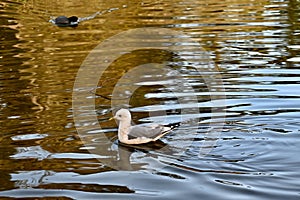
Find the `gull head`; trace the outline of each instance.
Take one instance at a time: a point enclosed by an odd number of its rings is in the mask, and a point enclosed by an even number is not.
[[[124,121],[129,121],[130,123],[131,119],[131,112],[130,114],[129,110],[125,109],[121,109],[117,111],[114,117],[114,119],[115,119],[121,122]]]

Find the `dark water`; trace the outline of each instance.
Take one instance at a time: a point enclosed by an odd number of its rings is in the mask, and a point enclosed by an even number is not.
[[[300,124],[300,86],[300,23],[299,19],[300,3],[295,0],[283,0],[167,1],[68,1],[60,2],[50,1],[1,1],[0,6],[0,113],[0,198],[57,199],[241,199],[300,199],[300,140],[299,136]],[[120,145],[116,139],[116,122],[107,120],[117,108],[129,105],[135,123],[152,122],[161,122],[165,123],[182,122],[181,126],[157,143],[135,147]],[[58,15],[77,15],[83,19],[77,28],[59,28],[48,21]],[[148,27],[165,28],[171,32],[160,32],[154,37],[149,37],[147,30],[131,38],[110,39],[129,30]],[[91,57],[100,69],[109,64],[101,76],[87,69]],[[90,53],[96,46],[105,40],[109,45],[99,50],[93,57]],[[89,110],[96,108],[97,127],[93,122]],[[117,52],[121,52],[117,60],[109,60]],[[79,77],[80,70],[86,72],[88,76]],[[195,48],[195,43],[201,45],[203,49]],[[96,85],[89,84],[95,77]],[[78,88],[76,83],[87,84]],[[177,50],[169,51],[174,45]],[[171,35],[172,30],[179,34]]]

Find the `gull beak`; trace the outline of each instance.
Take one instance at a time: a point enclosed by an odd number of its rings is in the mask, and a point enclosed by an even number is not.
[[[109,117],[109,121],[115,119],[115,117],[111,117],[110,119]]]

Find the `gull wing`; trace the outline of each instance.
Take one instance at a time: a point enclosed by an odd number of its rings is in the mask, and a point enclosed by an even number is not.
[[[161,135],[163,135],[167,132],[171,130],[171,128],[158,124],[142,124],[144,125],[140,125],[132,126],[129,131],[128,138],[131,139],[142,137],[154,139]]]

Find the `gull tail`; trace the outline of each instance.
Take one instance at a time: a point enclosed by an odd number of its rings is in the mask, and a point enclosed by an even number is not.
[[[180,126],[180,122],[176,123],[171,123],[167,125],[164,125],[164,129],[162,133],[152,140],[155,141],[159,139],[170,132],[171,131],[176,128]]]
[[[174,129],[180,126],[181,122],[176,122],[178,123],[171,123],[167,125],[163,125],[166,127],[170,128],[170,130],[169,131]]]

